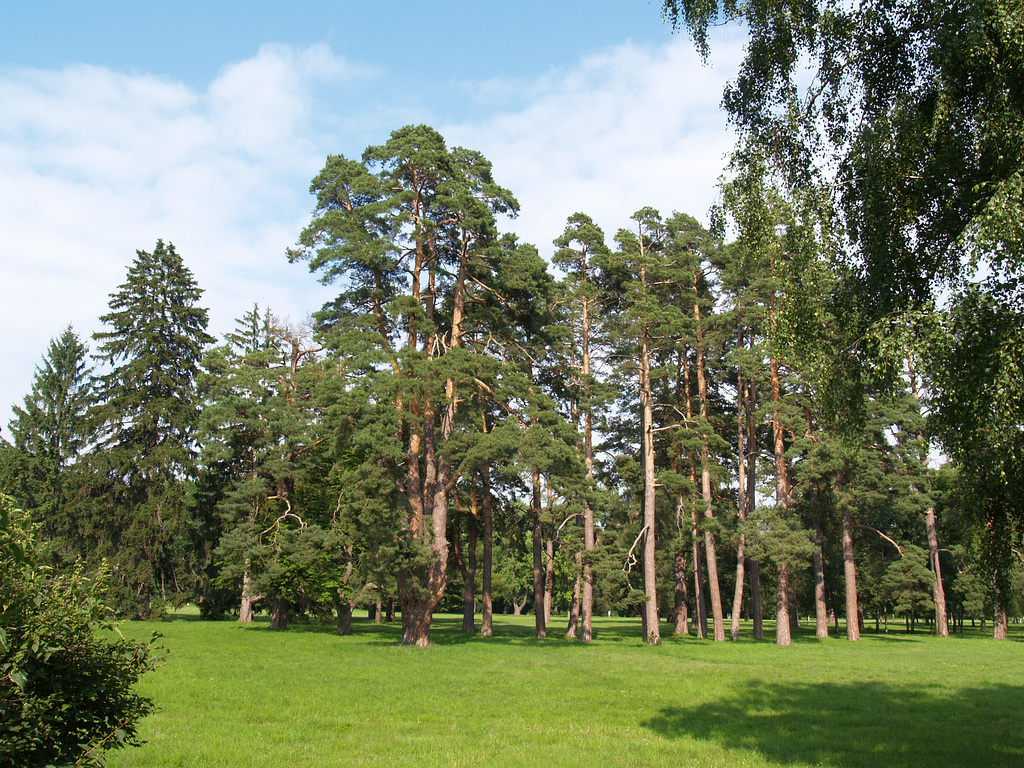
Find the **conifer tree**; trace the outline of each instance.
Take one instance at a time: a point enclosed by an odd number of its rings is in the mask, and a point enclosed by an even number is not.
[[[393,533],[403,549],[396,567],[405,644],[427,645],[432,615],[446,588],[449,555],[448,518],[450,496],[458,476],[452,462],[452,447],[460,405],[478,390],[472,353],[466,349],[468,296],[486,290],[491,276],[501,267],[493,259],[498,241],[495,214],[516,212],[518,205],[510,193],[494,183],[489,163],[477,152],[448,148],[439,133],[425,126],[410,126],[394,131],[385,144],[368,148],[360,162],[333,155],[311,185],[318,202],[312,222],[303,232],[289,259],[309,260],[311,271],[320,272],[325,282],[340,282],[340,296],[320,314],[322,327],[348,371],[360,375],[376,404],[390,403],[395,417],[386,422],[390,434],[377,444],[375,464],[388,471],[403,502],[404,519]]]
[[[85,480],[75,475],[78,458],[88,449],[93,438],[89,414],[94,398],[92,370],[88,363],[88,350],[69,325],[59,337],[52,340],[40,366],[36,369],[30,394],[25,397],[23,407],[14,407],[15,418],[9,424],[14,446],[26,457],[29,466],[16,479],[18,496],[25,508],[31,509],[43,527],[43,534],[53,543],[54,551],[69,561],[84,553],[78,516],[83,510],[76,505],[88,493]]]
[[[193,585],[185,581],[192,555],[193,533],[186,500],[186,482],[195,476],[197,449],[195,439],[198,405],[195,383],[204,348],[214,340],[207,333],[208,312],[198,304],[203,293],[171,243],[158,240],[153,252],[139,251],[128,270],[126,280],[110,298],[110,312],[100,317],[108,329],[94,334],[98,357],[109,369],[100,376],[99,404],[94,411],[102,427],[94,466],[107,483],[100,517],[92,522],[98,554],[110,557],[121,585],[123,602],[133,603],[138,614],[147,616],[154,589],[164,598],[168,591],[185,594]]]
[[[592,492],[595,477],[594,464],[594,410],[600,402],[594,363],[595,351],[601,339],[601,298],[598,277],[602,259],[607,260],[608,251],[603,232],[586,214],[576,213],[568,219],[564,233],[553,242],[558,248],[552,262],[566,270],[567,295],[562,315],[568,326],[568,341],[571,374],[567,393],[570,398],[570,417],[580,427],[583,443],[583,458],[588,492]],[[593,635],[592,624],[594,579],[592,557],[596,542],[595,537],[593,499],[584,497],[583,527],[584,552],[581,558],[582,578],[580,605],[581,630],[579,636],[583,642],[591,642]]]

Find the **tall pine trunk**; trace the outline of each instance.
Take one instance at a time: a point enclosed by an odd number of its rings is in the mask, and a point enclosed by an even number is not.
[[[492,584],[493,560],[493,509],[490,485],[489,465],[485,464],[482,469],[481,473],[483,524],[483,557],[481,583],[482,618],[481,625],[481,635],[490,638],[493,634],[493,607]]]
[[[926,530],[929,549],[929,559],[934,578],[933,593],[933,598],[935,609],[935,626],[936,634],[941,637],[949,637],[949,632],[946,602],[942,578],[936,527],[934,507],[929,506],[926,512]]]
[[[753,514],[756,502],[756,462],[758,450],[756,414],[756,390],[753,377],[747,379],[747,456],[748,466],[745,474],[747,486],[746,497],[748,518]],[[746,563],[749,573],[751,589],[751,613],[753,625],[752,632],[754,639],[760,640],[764,639],[763,622],[763,609],[760,578],[760,563],[756,560],[748,558]]]
[[[251,578],[249,572],[250,561],[247,557],[246,562],[246,568],[243,574],[241,602],[238,621],[242,623],[251,623],[252,619],[252,602],[253,602]]]
[[[852,508],[848,501],[840,500],[844,570],[846,613],[847,639],[851,641],[856,641],[860,639],[859,611],[856,580],[856,572],[852,531],[853,527],[852,518]]]
[[[814,524],[815,532],[815,547],[813,555],[813,562],[815,593],[816,625],[816,637],[821,638],[828,638],[828,615],[825,597],[824,559],[823,555],[824,537],[820,521],[816,519]]]
[[[694,503],[691,507],[692,562],[693,568],[695,611],[694,623],[696,637],[703,639],[708,635],[706,604],[701,573],[701,565],[702,559],[697,509]],[[691,424],[693,420],[691,388],[689,366],[684,354],[682,369],[684,386],[685,412],[687,423]],[[696,463],[691,453],[690,462],[690,482],[696,488],[697,481]]]
[[[929,563],[934,577],[933,592],[933,600],[935,612],[935,632],[940,637],[949,637],[949,632],[946,601],[942,577],[934,507],[929,504],[925,514],[925,524],[929,555]],[[913,354],[908,356],[908,371],[912,395],[919,404],[921,399],[917,384],[917,380]],[[917,438],[921,448],[921,459],[926,472],[928,468],[928,444],[923,429],[917,431]]]
[[[574,556],[575,561],[573,591],[569,612],[567,626],[566,637],[570,639],[576,639],[579,631],[579,622],[581,595],[583,555],[582,551],[577,551]]]
[[[778,361],[773,355],[770,360],[772,412],[773,448],[775,467],[775,487],[776,505],[783,515],[789,508],[789,490],[788,471],[785,456],[784,432],[781,417],[781,388]],[[783,559],[776,563],[776,645],[781,646],[788,646],[792,643],[790,620],[790,604],[789,593],[791,588],[789,566]]]
[[[713,512],[710,458],[708,444],[710,436],[707,432],[710,423],[708,419],[708,397],[705,370],[703,331],[699,301],[696,300],[698,282],[695,274],[694,285],[695,300],[694,305],[694,315],[696,334],[696,368],[698,384],[698,393],[703,443],[701,450],[701,476],[702,498],[704,506],[704,517],[709,520],[713,520]],[[705,553],[707,564],[708,587],[712,606],[714,639],[720,642],[725,640],[724,618],[717,567],[716,547],[713,534],[710,529],[704,532]]]
[[[674,562],[674,635],[689,635],[689,629],[688,606],[686,556],[685,548],[679,548],[676,552]]]
[[[538,639],[546,638],[546,624],[544,608],[545,587],[544,583],[542,505],[540,470],[535,467],[532,473],[532,504],[533,526],[532,540],[533,554],[533,573],[535,628],[535,634]]]
[[[643,520],[645,532],[643,544],[643,562],[645,601],[643,608],[645,642],[651,645],[658,644],[660,639],[657,599],[657,579],[655,545],[656,508],[653,427],[653,399],[650,376],[650,351],[646,331],[641,334],[640,383],[640,395],[642,412],[641,425],[643,483],[644,487],[643,508]]]

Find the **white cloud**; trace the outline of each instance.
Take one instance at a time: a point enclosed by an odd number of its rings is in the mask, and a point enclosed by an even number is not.
[[[566,218],[578,210],[589,214],[604,228],[609,240],[634,211],[651,204],[667,215],[676,209],[705,220],[726,155],[735,140],[719,107],[725,81],[734,70],[740,46],[724,44],[716,49],[716,67],[704,67],[686,39],[680,36],[664,47],[649,48],[626,44],[589,58],[572,70],[553,74],[531,85],[530,100],[520,109],[499,114],[481,123],[452,126],[443,132],[450,141],[480,150],[493,162],[496,180],[518,195],[523,211],[510,228],[549,254],[552,239],[562,233]],[[498,102],[521,99],[522,84],[492,81],[480,86],[485,98]]]
[[[0,373],[0,426],[6,428],[10,405],[21,400],[48,342],[70,322],[87,339],[138,249],[151,249],[158,237],[173,242],[205,291],[214,333],[223,333],[255,300],[296,321],[320,306],[329,294],[299,265],[287,265],[283,251],[294,242],[311,208],[307,185],[329,152],[360,151],[346,145],[374,133],[365,143],[386,141],[386,131],[408,122],[412,107],[383,87],[361,102],[345,88],[379,80],[380,72],[353,65],[321,44],[303,50],[268,44],[252,58],[225,67],[204,92],[155,76],[125,74],[82,65],[58,71],[0,71],[0,266],[4,364]],[[704,217],[732,139],[718,106],[727,72],[733,70],[739,46],[722,44],[714,50],[725,66],[705,69],[682,37],[663,47],[618,46],[534,82],[493,81],[473,84],[473,111],[490,110],[482,120],[438,127],[450,142],[482,151],[494,164],[496,180],[519,197],[523,214],[507,227],[548,254],[568,215],[579,209],[592,215],[610,236],[645,204]],[[323,99],[323,86],[335,86],[331,98]],[[384,117],[396,120],[375,135]]]
[[[316,283],[285,261],[284,249],[294,241],[309,205],[305,194],[309,179],[324,159],[310,124],[315,85],[320,81],[335,83],[370,77],[370,71],[353,67],[321,45],[298,51],[282,46],[264,46],[254,58],[226,67],[203,94],[162,78],[122,74],[98,67],[78,66],[59,71],[24,70],[0,73],[0,230],[0,278],[4,287],[0,321],[6,329],[3,372],[0,376],[0,426],[6,426],[10,406],[28,392],[32,372],[51,338],[70,322],[84,338],[96,331],[110,295],[123,280],[136,249],[151,249],[159,237],[173,242],[203,288],[216,332],[221,332],[256,299],[298,319],[315,306]]]

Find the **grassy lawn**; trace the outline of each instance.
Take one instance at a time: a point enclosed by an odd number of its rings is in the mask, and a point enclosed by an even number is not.
[[[590,647],[561,639],[565,617],[556,618],[555,636],[541,642],[532,638],[532,617],[496,617],[493,639],[462,634],[460,617],[436,616],[429,649],[403,648],[397,644],[400,628],[356,620],[354,636],[338,638],[328,626],[297,626],[284,633],[271,632],[265,623],[207,622],[180,615],[163,624],[129,623],[121,631],[143,637],[158,628],[169,651],[166,665],[145,678],[142,689],[161,708],[141,726],[144,747],[110,754],[108,766],[343,766],[369,764],[412,766],[573,766],[1024,766],[1024,633],[1016,626],[1009,641],[997,642],[976,631],[944,641],[926,635],[868,634],[856,645],[842,639],[816,640],[812,630],[801,630],[788,650],[748,639],[737,644],[668,637],[656,648],[641,645],[638,620],[595,619],[595,641]]]

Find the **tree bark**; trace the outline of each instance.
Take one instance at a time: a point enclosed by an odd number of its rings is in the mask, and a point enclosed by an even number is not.
[[[748,567],[751,583],[751,609],[753,626],[752,631],[754,639],[759,640],[764,640],[763,617],[763,608],[760,578],[760,565],[759,561],[748,559]]]
[[[790,586],[790,576],[788,566],[780,563],[777,567],[776,614],[776,645],[781,646],[789,646],[792,641],[790,618],[789,596]]]
[[[689,635],[689,629],[686,560],[686,553],[685,548],[681,548],[676,551],[674,562],[674,635]]]
[[[942,579],[934,507],[929,505],[926,511],[925,518],[926,532],[929,554],[929,562],[935,581],[933,587],[933,598],[935,613],[935,632],[940,637],[949,637],[949,632],[946,601]],[[908,356],[908,372],[912,395],[920,404],[920,394],[918,388],[913,354]],[[922,428],[917,434],[917,438],[921,446],[921,459],[924,471],[928,472],[928,443]]]
[[[772,419],[774,460],[775,464],[775,494],[777,507],[784,512],[789,509],[789,482],[785,454],[784,434],[781,418],[781,386],[778,361],[773,355],[770,359],[771,393],[773,408]],[[790,576],[788,566],[785,562],[776,563],[777,577],[776,604],[776,645],[787,646],[791,644],[791,634],[789,604]]]
[[[287,616],[288,602],[284,597],[279,594],[275,594],[272,598],[271,605],[271,621],[270,625],[272,630],[283,630],[287,629]]]
[[[549,535],[546,539],[545,544],[545,575],[544,598],[544,606],[545,626],[551,623],[554,583],[554,562],[555,554],[553,537]]]
[[[483,524],[483,534],[482,593],[482,612],[481,635],[490,638],[493,634],[493,608],[492,585],[493,553],[493,512],[489,472],[489,467],[486,463],[481,472]]]
[[[336,634],[346,636],[352,634],[352,606],[350,602],[339,590],[335,596],[334,602],[337,616]]]
[[[696,332],[696,368],[698,384],[698,394],[703,444],[701,450],[701,474],[702,496],[704,507],[704,518],[713,519],[710,459],[708,445],[708,399],[704,359],[703,331],[699,301],[696,300],[698,285],[697,274],[694,278],[694,316]],[[714,640],[722,643],[725,639],[724,617],[717,568],[716,550],[714,536],[710,530],[705,530],[704,537],[708,582],[712,608]]]
[[[590,643],[593,637],[592,617],[593,611],[593,594],[594,578],[591,559],[596,545],[593,510],[589,498],[584,498],[584,554],[582,558],[582,579],[580,603],[581,626],[580,641]],[[590,398],[590,380],[591,370],[590,347],[590,301],[585,298],[582,309],[582,354],[583,386],[585,401],[583,408],[585,479],[588,493],[592,491],[594,479],[593,420]]]
[[[575,571],[572,601],[570,605],[567,628],[566,637],[570,639],[576,639],[578,634],[581,596],[583,555],[582,551],[577,551],[574,556],[575,562]]]
[[[846,613],[847,639],[851,641],[856,641],[860,640],[859,612],[856,582],[856,573],[852,532],[852,509],[848,502],[841,500],[840,504],[842,527],[842,543],[843,549]]]
[[[933,598],[935,609],[935,632],[940,637],[949,637],[949,632],[946,602],[942,578],[934,508],[930,506],[926,511],[926,529],[929,548],[929,558],[935,581],[933,587]]]
[[[477,564],[477,532],[476,521],[478,512],[477,505],[476,488],[472,492],[470,516],[467,520],[467,550],[464,557],[466,567],[463,576],[463,589],[464,609],[462,630],[468,632],[475,632],[475,583]]]
[[[828,614],[825,596],[824,559],[823,554],[824,538],[820,521],[815,519],[815,549],[813,555],[813,561],[815,592],[816,624],[816,637],[821,638],[828,638]]]
[[[644,482],[643,520],[646,531],[643,544],[644,589],[646,598],[643,608],[645,621],[645,641],[650,645],[659,644],[660,638],[657,598],[655,539],[656,507],[653,425],[653,400],[650,377],[650,352],[646,332],[642,332],[641,338],[640,377],[640,395],[642,411],[642,462]]]
[[[698,528],[695,510],[692,510],[694,539],[692,545],[694,566],[693,571],[696,615],[695,620],[695,633],[698,638],[704,639],[708,638],[708,627],[705,597],[701,570],[702,556],[702,548],[698,536]]]
[[[540,472],[538,468],[534,468],[532,480],[533,543],[533,575],[534,597],[535,633],[538,639],[546,638],[546,625],[544,607],[544,600],[545,588],[544,582],[542,508]]]
[[[732,618],[730,630],[730,639],[734,642],[738,642],[743,599],[745,568],[745,534],[743,529],[746,519],[747,494],[746,479],[747,464],[746,437],[747,433],[745,407],[747,400],[745,389],[746,383],[740,369],[737,375],[737,467],[738,471],[737,510],[739,533],[737,544],[737,559],[736,574],[732,608]],[[739,330],[738,348],[743,346],[744,332]]]
[[[251,623],[252,619],[252,587],[248,567],[248,560],[246,563],[246,569],[243,574],[241,602],[238,621],[241,623]]]
[[[432,621],[434,606],[432,598],[430,596],[402,603],[402,645],[414,645],[418,647],[427,647],[429,643],[429,634]]]

